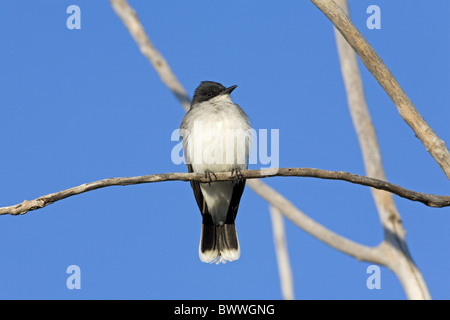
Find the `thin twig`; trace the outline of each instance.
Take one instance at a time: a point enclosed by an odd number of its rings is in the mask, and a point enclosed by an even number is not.
[[[285,235],[285,231],[283,217],[279,209],[269,205],[269,209],[271,217],[273,234],[275,250],[276,254],[280,280],[282,295],[285,300],[294,300],[294,291],[292,271],[288,252],[287,243]]]
[[[450,154],[443,140],[442,141],[423,118],[380,57],[354,25],[344,12],[333,0],[311,0],[331,21],[359,56],[367,68],[373,75],[389,96],[396,106],[402,118],[411,128],[444,172],[450,181]]]
[[[306,232],[332,247],[357,259],[357,260],[366,261],[386,266],[387,258],[379,248],[379,246],[375,247],[371,247],[360,244],[337,234],[315,221],[309,217],[297,208],[288,200],[278,192],[263,182],[259,179],[255,179],[249,180],[247,182],[257,194],[276,208],[295,224]]]
[[[331,171],[312,168],[280,168],[276,171],[271,169],[251,170],[247,170],[241,171],[242,177],[246,179],[251,179],[273,177],[307,177],[336,180],[341,180],[357,184],[373,187],[394,193],[404,198],[415,201],[421,202],[428,206],[435,207],[441,207],[450,206],[450,196],[442,196],[417,192],[413,191],[385,181],[340,171]],[[110,178],[84,184],[58,192],[43,196],[31,201],[26,200],[19,204],[11,206],[0,208],[0,215],[10,214],[15,215],[25,214],[30,211],[42,208],[57,201],[76,195],[101,188],[113,186],[123,186],[168,181],[190,181],[209,182],[209,178],[205,178],[204,174],[198,173],[165,173],[131,177]],[[214,181],[228,181],[235,180],[236,176],[229,173],[215,173]],[[249,183],[252,188],[257,185]],[[260,182],[257,187],[259,188],[262,182]]]
[[[190,109],[190,99],[184,88],[178,80],[168,64],[164,58],[152,44],[138,18],[136,13],[128,4],[125,0],[109,0],[116,13],[121,19],[138,45],[143,55],[150,61],[160,77],[163,83],[169,88],[179,101],[185,110]]]

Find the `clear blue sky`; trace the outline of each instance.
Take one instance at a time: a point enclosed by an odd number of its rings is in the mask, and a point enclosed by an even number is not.
[[[0,6],[0,121],[0,207],[104,178],[187,171],[184,166],[171,163],[171,132],[178,127],[185,112],[172,94],[162,83],[106,0],[102,1],[1,1]],[[69,198],[23,216],[0,216],[0,299],[45,299],[281,299],[268,205],[247,187],[236,219],[242,259],[220,266],[201,263],[198,257],[201,218],[188,182],[167,182],[163,183],[101,189]],[[364,174],[362,158],[347,106],[331,22],[309,1],[232,1],[131,1],[151,39],[191,95],[201,80],[216,80],[227,86],[238,85],[231,97],[246,110],[255,129],[280,129],[280,167],[310,167]],[[350,1],[351,13],[357,27],[378,52],[427,121],[442,139],[450,144],[450,34],[448,29],[449,1],[372,1]],[[381,290],[368,290],[366,284],[368,263],[362,263],[324,244],[286,221],[287,236],[294,277],[296,299],[405,299],[405,295],[397,278],[387,268],[381,267]],[[301,178],[273,178],[265,180],[311,217],[336,232],[365,245],[377,245],[384,237],[369,188],[343,182]],[[388,180],[408,188],[427,193],[450,194],[449,182],[369,72],[361,65],[366,97],[376,127]],[[436,209],[395,197],[407,234],[409,248],[435,299],[450,299],[449,208]],[[70,30],[66,28],[67,7],[73,3],[81,7],[81,30]],[[368,30],[366,8],[373,3],[381,7],[381,30]],[[68,290],[66,267],[77,264],[81,269],[81,290]]]

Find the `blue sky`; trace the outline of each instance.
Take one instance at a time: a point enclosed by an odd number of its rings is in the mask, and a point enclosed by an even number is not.
[[[2,42],[0,53],[0,207],[104,178],[187,171],[184,166],[171,163],[171,132],[178,127],[185,112],[156,74],[107,1],[1,1],[0,6],[0,31]],[[268,205],[247,187],[236,219],[242,255],[238,261],[219,266],[200,263],[198,254],[201,220],[190,185],[184,182],[168,182],[135,186],[106,188],[72,197],[22,216],[0,216],[0,299],[281,299]],[[362,159],[346,101],[331,22],[309,1],[244,1],[131,1],[151,39],[190,94],[203,79],[239,86],[232,94],[233,100],[245,109],[255,129],[280,129],[280,167],[310,167],[364,174]],[[449,1],[444,1],[386,1],[349,1],[354,23],[380,55],[428,123],[445,142],[450,143],[450,95],[450,34],[448,30]],[[405,294],[397,278],[387,268],[381,267],[381,290],[369,290],[366,286],[368,264],[332,249],[286,220],[286,230],[297,299],[405,299]],[[266,180],[308,215],[337,233],[367,245],[377,245],[384,236],[369,188],[343,182],[301,178],[271,178]],[[420,192],[450,194],[449,181],[402,118],[372,75],[360,64],[366,97],[378,136],[386,172],[389,181]],[[407,234],[409,249],[435,299],[450,299],[449,208],[436,209],[395,197]],[[81,30],[70,30],[66,27],[67,7],[76,3],[81,9]],[[381,30],[366,29],[367,7],[374,4],[381,8]],[[66,268],[77,264],[81,271],[81,290],[68,290]]]

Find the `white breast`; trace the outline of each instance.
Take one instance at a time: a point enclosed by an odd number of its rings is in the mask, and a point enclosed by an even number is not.
[[[239,169],[243,170],[248,168],[248,158],[250,146],[250,127],[247,117],[240,107],[233,103],[228,95],[222,95],[205,102],[201,103],[187,114],[182,124],[182,128],[188,131],[182,132],[183,140],[183,144],[186,160],[192,164],[194,172],[203,172],[207,171],[216,172],[226,172],[235,169]]]

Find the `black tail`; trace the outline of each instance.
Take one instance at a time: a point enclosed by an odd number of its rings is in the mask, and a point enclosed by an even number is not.
[[[240,251],[235,224],[233,223],[218,225],[207,223],[203,223],[202,228],[199,251],[199,256],[201,261],[209,263],[217,262],[217,264],[226,262],[227,261],[233,261],[239,259]]]

